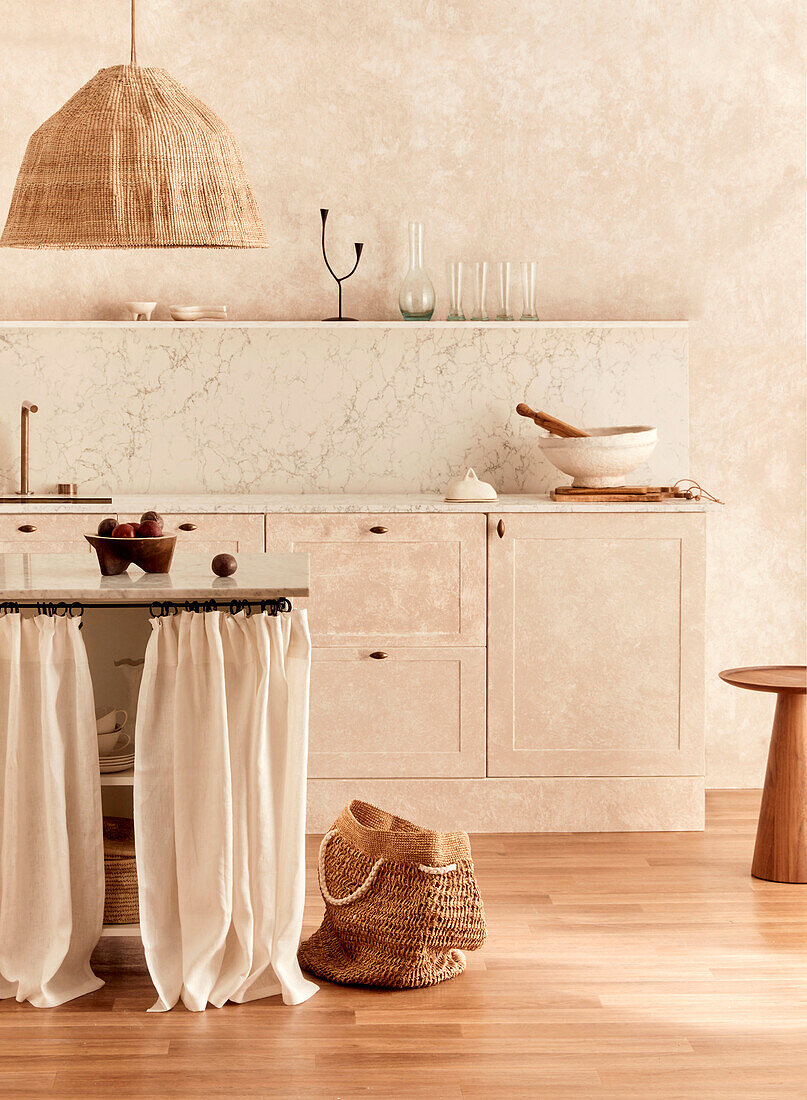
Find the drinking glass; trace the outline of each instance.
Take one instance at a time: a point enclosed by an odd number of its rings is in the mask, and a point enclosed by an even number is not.
[[[464,265],[461,261],[448,262],[449,310],[446,320],[453,321],[464,321],[465,317],[462,308],[462,298]]]
[[[474,305],[471,319],[477,321],[487,321],[489,318],[486,307],[488,269],[488,263],[484,261],[477,261],[474,265]]]
[[[537,261],[521,262],[522,286],[522,300],[523,304],[521,320],[539,320],[536,309],[538,266]]]
[[[498,280],[498,311],[496,317],[496,321],[514,321],[510,306],[513,268],[512,262],[499,262],[497,266]]]

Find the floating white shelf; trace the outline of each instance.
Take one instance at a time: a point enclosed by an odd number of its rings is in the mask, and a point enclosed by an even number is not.
[[[133,785],[134,775],[134,770],[131,768],[124,771],[104,774],[101,775],[101,786],[129,786]]]
[[[512,329],[517,328],[548,329],[679,328],[688,328],[689,322],[685,320],[554,320],[501,322],[493,321],[471,321],[459,322],[440,320],[425,322],[408,322],[401,320],[379,320],[350,322],[245,320],[178,322],[172,320],[141,322],[120,320],[0,320],[0,328],[29,329],[47,328],[122,329],[220,328],[251,329],[316,329],[329,328],[352,329],[414,329],[418,328],[467,329]]]
[[[102,930],[101,937],[140,937],[140,924],[128,924],[112,925],[104,924]]]

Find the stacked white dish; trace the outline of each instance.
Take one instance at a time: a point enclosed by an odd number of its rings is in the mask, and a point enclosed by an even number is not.
[[[103,754],[99,753],[99,761],[101,774],[106,774],[123,771],[133,767],[134,761],[134,744],[129,734],[122,734],[118,739],[113,749],[107,753]]]
[[[173,305],[169,307],[172,318],[177,321],[224,320],[228,320],[227,305]]]

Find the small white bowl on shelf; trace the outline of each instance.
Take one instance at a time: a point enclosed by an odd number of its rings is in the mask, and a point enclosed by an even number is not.
[[[150,321],[153,312],[158,302],[137,301],[125,303],[125,307],[129,315],[129,319],[133,321]]]

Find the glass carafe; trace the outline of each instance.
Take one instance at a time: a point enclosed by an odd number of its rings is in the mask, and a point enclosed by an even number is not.
[[[435,310],[435,294],[434,287],[423,265],[423,245],[424,227],[422,222],[409,222],[409,269],[401,287],[399,295],[399,308],[404,320],[430,320]]]

